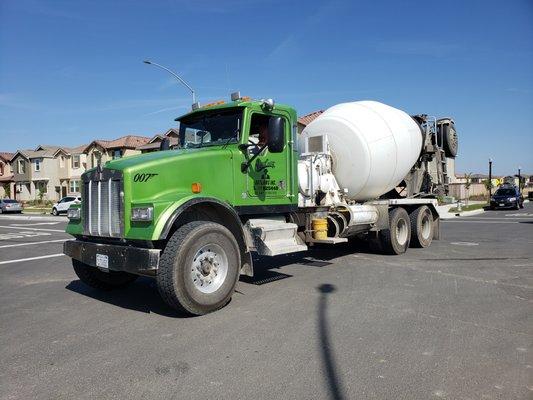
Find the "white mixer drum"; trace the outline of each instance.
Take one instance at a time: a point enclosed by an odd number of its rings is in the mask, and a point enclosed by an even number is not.
[[[303,129],[302,138],[327,135],[333,162],[333,172],[341,189],[347,188],[349,198],[362,201],[376,198],[397,186],[408,173],[419,157],[422,147],[422,133],[418,124],[405,112],[375,101],[360,101],[334,105]]]

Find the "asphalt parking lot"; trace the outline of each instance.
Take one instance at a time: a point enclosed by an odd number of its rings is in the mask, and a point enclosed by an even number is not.
[[[144,398],[192,399],[533,399],[533,204],[526,204],[523,210],[490,211],[480,215],[442,222],[442,238],[429,249],[411,249],[404,256],[382,256],[348,245],[317,248],[303,254],[258,260],[255,279],[242,278],[231,303],[223,310],[203,317],[185,318],[163,305],[152,279],[142,278],[126,289],[102,293],[84,286],[73,273],[69,259],[61,254],[65,222],[0,217],[0,399]]]

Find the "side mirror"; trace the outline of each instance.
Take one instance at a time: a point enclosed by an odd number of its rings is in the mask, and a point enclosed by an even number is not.
[[[162,151],[171,149],[170,148],[170,139],[168,137],[164,137],[160,144],[160,150]]]
[[[272,117],[269,119],[268,130],[268,148],[269,152],[274,153],[279,153],[283,151],[284,146],[285,142],[284,133],[284,121],[282,117]]]

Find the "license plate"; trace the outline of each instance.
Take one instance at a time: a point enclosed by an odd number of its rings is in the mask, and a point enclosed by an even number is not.
[[[100,268],[102,268],[109,269],[108,264],[109,258],[108,260],[108,255],[98,254],[97,252],[96,257],[96,266]]]
[[[499,206],[505,206],[505,204],[504,203],[500,203]]]

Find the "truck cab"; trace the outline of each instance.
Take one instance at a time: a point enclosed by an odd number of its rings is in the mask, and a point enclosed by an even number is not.
[[[175,263],[164,257],[165,250],[180,238],[179,248],[184,248],[182,231],[186,229],[190,238],[198,228],[203,234],[214,231],[230,250],[224,250],[224,246],[212,244],[213,249],[198,250],[195,259],[198,265],[189,273],[198,274],[190,290],[205,297],[215,289],[214,264],[225,265],[223,274],[232,276],[230,284],[234,285],[240,273],[252,275],[251,255],[253,240],[245,233],[244,224],[254,216],[284,215],[297,209],[297,188],[296,165],[298,157],[296,149],[296,111],[288,106],[276,105],[271,101],[252,101],[242,97],[228,103],[216,103],[197,108],[179,118],[180,149],[161,151],[110,161],[103,167],[87,171],[82,177],[82,204],[73,206],[68,211],[69,222],[66,231],[76,238],[64,245],[64,252],[72,257],[74,268],[81,280],[94,286],[108,289],[128,284],[139,275],[158,276],[160,291],[175,292],[172,287],[184,282],[170,270],[171,277],[162,278],[162,265]],[[229,300],[226,294],[213,300],[184,305],[168,294],[163,296],[174,307],[198,314],[219,308]],[[231,251],[238,260],[229,260]],[[298,251],[307,248],[298,243]]]

